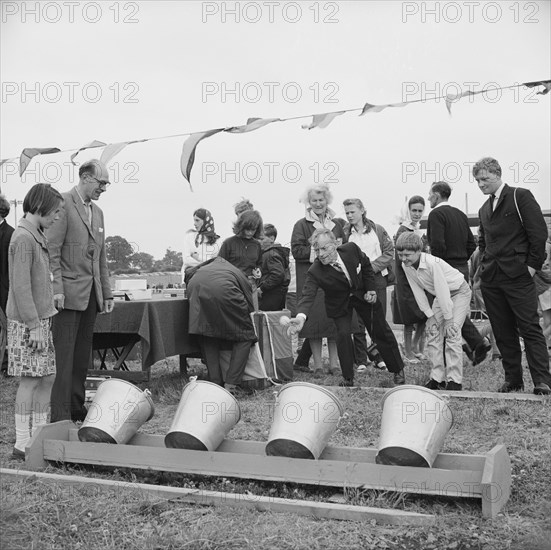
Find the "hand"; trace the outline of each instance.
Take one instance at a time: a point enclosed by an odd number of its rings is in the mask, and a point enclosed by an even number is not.
[[[365,301],[371,304],[375,303],[377,299],[377,296],[376,291],[367,291],[364,296]]]
[[[295,334],[301,331],[305,323],[305,320],[303,316],[296,318],[291,318],[289,322],[289,324],[288,333]]]
[[[446,321],[444,329],[444,333],[447,338],[453,338],[457,336],[458,334],[458,327],[454,324],[452,319],[452,321]]]
[[[64,302],[65,296],[62,294],[55,294],[53,298],[54,298],[54,307],[59,311],[63,310],[64,308]]]
[[[252,270],[252,277],[255,279],[260,279],[262,274],[260,268],[257,267]]]
[[[112,299],[106,299],[108,300],[104,300],[103,309],[103,311],[99,313],[101,314],[107,314],[112,312],[114,308],[114,300]]]
[[[533,267],[527,266],[531,277],[533,277],[536,272],[536,271]]]
[[[28,346],[29,347],[35,350],[40,351],[45,348],[46,344],[45,338],[40,326],[30,329],[30,335],[29,339]]]
[[[258,288],[256,289],[258,298],[261,298],[263,294],[263,293],[260,287],[256,287]]]
[[[195,251],[191,253],[191,257],[198,260],[199,258],[199,253],[196,251]]]

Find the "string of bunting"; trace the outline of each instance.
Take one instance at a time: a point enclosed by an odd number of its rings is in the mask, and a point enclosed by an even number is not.
[[[543,86],[542,90],[537,92],[538,95],[547,95],[551,90],[551,80],[542,80],[477,91],[467,91],[456,94],[449,94],[427,99],[420,99],[401,102],[375,105],[367,102],[362,108],[356,108],[317,114],[302,115],[286,118],[249,118],[245,125],[231,127],[211,129],[204,131],[141,139],[108,144],[101,141],[95,140],[79,148],[62,151],[57,147],[41,148],[25,148],[19,158],[19,174],[21,178],[34,156],[75,151],[70,158],[72,164],[76,165],[75,159],[82,150],[105,147],[99,159],[106,164],[111,160],[127,146],[133,144],[156,140],[188,136],[183,145],[180,163],[182,175],[188,183],[192,192],[191,179],[191,172],[194,164],[196,148],[201,141],[218,133],[223,132],[234,134],[241,134],[251,132],[276,122],[283,122],[311,117],[311,123],[301,125],[302,129],[311,130],[315,128],[323,129],[329,126],[335,118],[349,112],[361,111],[359,116],[374,113],[379,113],[388,108],[399,108],[414,103],[433,101],[444,99],[450,117],[452,104],[464,97],[524,86],[530,88]],[[17,158],[0,159],[0,166],[9,161],[16,161]]]

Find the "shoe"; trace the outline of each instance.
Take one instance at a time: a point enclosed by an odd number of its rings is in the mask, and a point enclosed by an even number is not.
[[[473,367],[484,361],[486,357],[492,346],[488,342],[484,341],[484,342],[475,347],[472,361]]]
[[[471,349],[468,345],[469,344],[464,343],[462,346],[462,349],[463,351],[467,356],[472,363],[473,360],[473,353]]]
[[[508,383],[504,383],[497,391],[497,392],[501,393],[520,392],[524,390],[524,386],[522,384],[520,385],[513,385]]]
[[[424,385],[425,388],[433,390],[442,390],[446,389],[446,383],[445,381],[439,382],[433,379],[430,379],[429,382]]]
[[[356,371],[359,373],[367,371],[367,366],[363,364],[361,364],[356,367]]]
[[[396,385],[404,385],[406,384],[404,371],[402,368],[402,370],[396,373],[395,372],[393,378],[395,386]]]
[[[461,391],[462,389],[462,384],[456,382],[452,380],[451,380],[446,383],[445,387],[446,391]]]
[[[551,394],[551,390],[550,386],[544,383],[537,383],[534,388],[533,393],[537,395],[549,395]]]
[[[351,379],[343,378],[343,380],[337,385],[340,387],[353,387],[354,385],[353,379]]]
[[[386,363],[382,360],[378,360],[378,361],[373,362],[373,367],[378,370],[386,370],[387,368],[387,367]]]
[[[14,446],[12,453],[12,458],[20,460],[25,460],[25,452],[20,450],[15,447]]]
[[[311,375],[315,371],[308,366],[305,366],[294,364],[292,369],[302,372],[310,373]]]

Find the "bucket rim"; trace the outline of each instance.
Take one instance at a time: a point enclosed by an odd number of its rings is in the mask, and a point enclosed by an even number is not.
[[[442,395],[433,390],[428,389],[423,386],[419,386],[411,384],[409,385],[403,385],[397,386],[388,390],[384,395],[381,400],[381,406],[383,409],[385,400],[393,393],[397,391],[406,389],[411,390],[418,390],[427,393],[432,396],[437,398],[445,404],[448,408],[451,415],[451,419],[450,430],[455,421],[452,409],[449,406],[449,401],[446,397],[450,398],[448,394],[444,394]]]
[[[235,403],[237,407],[238,415],[236,422],[236,425],[240,421],[242,413],[241,408],[239,402],[236,397],[223,387],[218,384],[209,381],[203,380],[198,380],[189,380],[184,387],[182,391],[182,396],[190,384],[197,384],[199,383],[214,386],[218,389],[224,391]]]
[[[151,396],[151,392],[148,390],[142,390],[137,386],[126,380],[118,378],[110,377],[105,379],[97,385],[99,391],[100,386],[109,381],[114,382],[119,382],[124,383],[130,386],[136,390],[142,393],[147,400],[150,405],[151,411],[149,417],[143,422],[148,422],[154,416],[155,412],[155,405]]]
[[[307,382],[295,381],[297,382],[291,382],[280,387],[277,394],[278,395],[287,388],[294,386],[310,387],[311,388],[322,391],[334,400],[339,408],[340,416],[343,416],[345,412],[343,405],[334,393],[319,385]]]

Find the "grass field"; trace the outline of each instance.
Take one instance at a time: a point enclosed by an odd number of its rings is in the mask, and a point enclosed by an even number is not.
[[[88,488],[65,488],[37,480],[18,481],[1,479],[1,550],[106,549],[195,549],[250,548],[299,549],[338,548],[436,550],[443,549],[542,550],[551,548],[551,436],[550,423],[551,401],[509,401],[453,398],[450,405],[454,414],[454,424],[444,443],[443,452],[483,454],[499,443],[505,444],[512,461],[513,486],[510,501],[495,520],[482,519],[479,500],[409,495],[363,490],[344,490],[347,503],[436,514],[438,523],[432,528],[392,527],[369,522],[347,522],[239,509],[206,507],[158,499],[131,490],[132,481],[268,496],[328,501],[337,489],[282,483],[273,483],[145,471],[51,464],[46,471],[126,481],[129,488],[104,491]],[[357,447],[377,446],[381,413],[381,393],[368,387],[392,387],[390,374],[369,370],[355,380],[364,388],[338,388],[335,392],[345,407],[346,414],[330,444]],[[155,365],[150,386],[156,407],[155,417],[140,430],[147,433],[166,434],[184,386],[174,358]],[[267,441],[274,391],[269,389],[241,399],[242,419],[230,433],[230,438]],[[11,459],[14,436],[13,406],[17,380],[2,378],[0,382],[1,411],[0,458],[3,467],[21,468],[23,463]],[[465,389],[493,391],[502,380],[501,364],[487,361],[477,367],[465,366]],[[428,366],[424,363],[407,367],[408,383],[421,383],[427,378]],[[329,375],[314,379],[302,373],[296,379],[334,386],[340,377]],[[205,375],[205,368],[194,360],[191,374]],[[526,370],[525,382],[527,389],[532,387]]]

